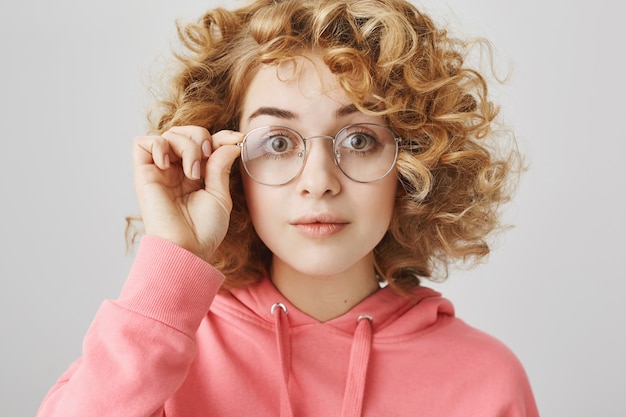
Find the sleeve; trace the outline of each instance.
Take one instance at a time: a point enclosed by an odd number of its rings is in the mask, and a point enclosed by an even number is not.
[[[223,281],[223,276],[206,262],[178,246],[155,237],[144,236],[127,280],[117,301],[105,301],[98,311],[84,338],[82,357],[70,366],[48,393],[39,408],[37,417],[74,417],[92,415],[102,416],[149,417],[163,416],[163,406],[182,384],[196,354],[195,333],[211,304]]]

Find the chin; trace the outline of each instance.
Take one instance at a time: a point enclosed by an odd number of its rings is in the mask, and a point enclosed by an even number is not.
[[[273,263],[275,267],[284,272],[298,275],[309,276],[313,278],[331,278],[340,275],[348,274],[359,276],[372,275],[374,270],[374,260],[371,251],[350,251],[340,246],[334,245],[308,246],[307,250],[297,250],[295,245],[290,248],[276,248],[281,250],[273,251],[274,255]]]
[[[332,278],[347,273],[352,270],[373,270],[373,266],[366,265],[358,260],[351,262],[346,262],[346,259],[333,259],[327,256],[325,257],[312,256],[304,262],[298,262],[291,264],[291,268],[295,270],[297,273],[319,279]]]

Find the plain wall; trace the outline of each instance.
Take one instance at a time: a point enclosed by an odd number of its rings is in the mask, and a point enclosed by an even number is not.
[[[497,49],[499,69],[514,68],[509,83],[495,90],[505,119],[515,130],[530,167],[504,217],[516,227],[500,237],[488,262],[470,271],[452,271],[448,283],[434,286],[455,303],[459,317],[503,340],[519,356],[528,373],[543,416],[623,416],[622,397],[626,381],[626,316],[624,259],[626,255],[623,156],[626,152],[626,85],[624,78],[625,3],[607,0],[593,2],[548,0],[506,2],[499,0],[423,0],[424,8],[462,34],[488,37]],[[175,18],[193,19],[216,2],[151,0],[92,2],[75,0],[4,2],[0,5],[1,74],[0,79],[0,208],[0,326],[2,337],[0,415],[15,417],[33,416],[48,389],[81,351],[81,340],[102,300],[117,297],[133,258],[125,254],[124,217],[138,213],[132,186],[131,140],[146,131],[145,114],[151,99],[147,92],[153,70],[169,52],[175,38]]]

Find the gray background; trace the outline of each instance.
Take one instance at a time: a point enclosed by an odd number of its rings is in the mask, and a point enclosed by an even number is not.
[[[626,86],[624,79],[624,3],[607,0],[594,2],[547,0],[507,2],[500,0],[423,0],[426,9],[462,33],[489,37],[497,49],[501,68],[513,65],[512,81],[494,91],[503,105],[505,120],[515,129],[530,166],[505,217],[517,227],[499,238],[489,262],[469,272],[454,271],[447,284],[434,286],[454,301],[461,318],[501,339],[512,348],[526,366],[543,416],[623,416],[623,395],[626,384],[626,308],[623,303],[626,214],[623,161],[625,152]],[[1,77],[0,220],[0,327],[2,336],[0,414],[13,417],[33,416],[45,393],[73,359],[80,355],[82,337],[103,298],[116,298],[133,258],[124,254],[124,216],[138,213],[132,187],[130,149],[131,138],[146,131],[145,111],[151,100],[146,92],[154,70],[169,53],[176,18],[193,19],[216,2],[151,0],[94,2],[33,0],[0,4]]]

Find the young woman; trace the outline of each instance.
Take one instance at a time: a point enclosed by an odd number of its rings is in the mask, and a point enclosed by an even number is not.
[[[58,381],[41,404],[39,416],[325,416],[538,416],[526,374],[516,357],[502,343],[456,319],[451,303],[419,282],[445,273],[446,264],[457,259],[480,258],[490,250],[484,239],[496,227],[498,206],[508,198],[506,185],[516,154],[497,154],[504,147],[490,130],[497,111],[488,98],[483,76],[464,64],[465,44],[449,37],[425,15],[404,0],[333,0],[281,1],[259,0],[234,11],[218,9],[207,12],[200,21],[179,30],[189,53],[180,55],[182,66],[151,135],[136,138],[133,145],[136,189],[145,229],[132,270],[118,300],[104,302],[85,337],[83,354]]]

